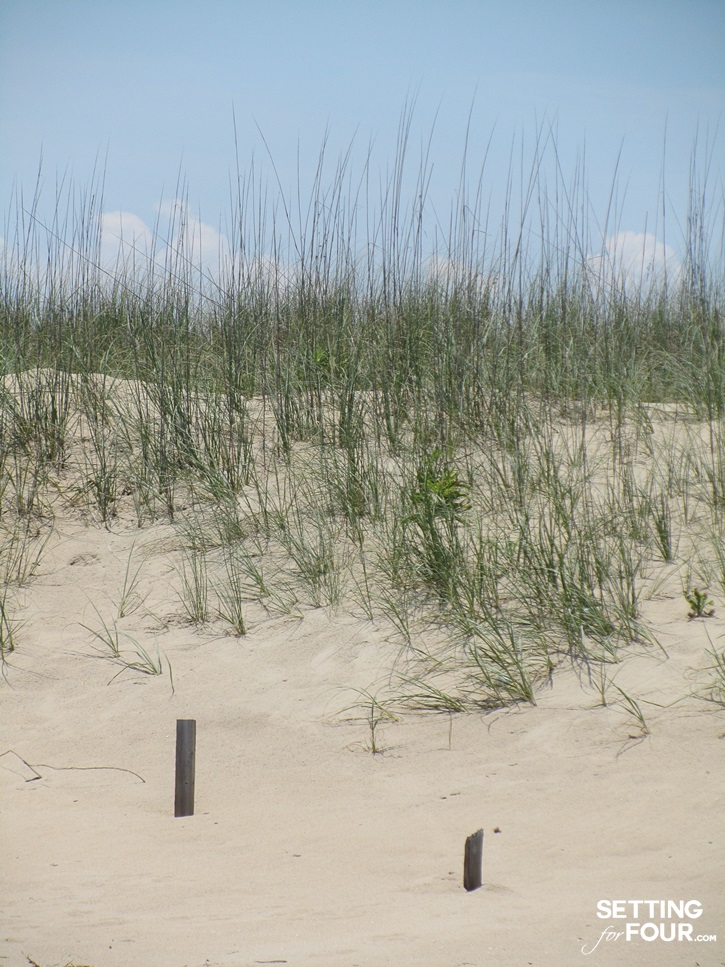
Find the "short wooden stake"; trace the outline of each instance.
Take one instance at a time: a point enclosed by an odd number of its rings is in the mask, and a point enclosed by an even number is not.
[[[196,732],[196,720],[177,720],[176,741],[175,811],[175,817],[189,816],[194,814],[195,764]]]
[[[483,834],[483,828],[467,837],[465,845],[464,870],[463,886],[469,892],[479,888],[482,884]]]

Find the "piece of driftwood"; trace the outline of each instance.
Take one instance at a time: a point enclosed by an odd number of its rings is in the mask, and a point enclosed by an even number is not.
[[[483,833],[483,829],[480,829],[467,837],[465,846],[463,886],[469,892],[481,887],[482,883]]]
[[[175,817],[189,816],[194,814],[195,768],[196,736],[196,720],[177,720],[176,741],[175,811]]]

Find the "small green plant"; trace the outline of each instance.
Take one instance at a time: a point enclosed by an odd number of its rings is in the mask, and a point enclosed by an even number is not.
[[[443,459],[442,451],[434,450],[417,466],[416,480],[408,495],[411,511],[404,520],[401,550],[403,557],[407,557],[424,582],[444,600],[453,601],[457,598],[457,579],[463,565],[463,554],[458,533],[458,526],[471,508],[468,486],[461,481],[457,470]]]
[[[162,663],[159,655],[154,659],[146,649],[130,635],[118,629],[116,621],[112,619],[110,623],[103,618],[97,608],[93,607],[101,623],[101,629],[95,629],[85,624],[81,626],[102,644],[108,653],[99,648],[99,658],[121,666],[120,670],[113,676],[112,681],[125,671],[135,671],[154,676],[163,674]],[[122,652],[122,639],[126,639],[134,646],[135,658],[126,657]]]
[[[688,615],[689,619],[710,617],[714,616],[715,612],[712,600],[708,598],[707,593],[699,590],[696,587],[691,590],[685,590],[684,595],[691,609]]]
[[[121,638],[125,633],[119,630],[114,619],[109,624],[101,615],[97,608],[93,607],[102,625],[101,629],[94,629],[87,625],[83,624],[81,626],[103,645],[111,655],[103,657],[109,657],[115,659],[119,658],[121,653]]]
[[[394,714],[389,706],[389,702],[381,702],[376,695],[367,689],[355,689],[361,700],[342,710],[340,714],[355,709],[364,709],[366,722],[370,733],[370,744],[365,748],[374,755],[382,752],[377,731],[382,722],[399,722],[399,717]]]
[[[225,579],[220,584],[217,590],[219,601],[218,616],[228,622],[236,636],[241,637],[246,634],[246,624],[243,604],[247,590],[247,582],[243,580],[245,572],[239,565],[237,560],[230,550],[225,555],[224,565],[225,569]]]
[[[551,674],[553,667],[546,653],[545,643],[541,637],[532,633],[525,637],[508,621],[489,614],[482,623],[466,622],[466,629],[470,637],[465,651],[469,660],[467,687],[471,689],[476,702],[483,705],[501,707],[520,702],[536,705],[535,685],[538,680]]]
[[[461,521],[464,513],[471,509],[469,496],[470,488],[461,481],[458,471],[444,460],[442,452],[436,449],[427,456],[418,467],[416,473],[416,485],[411,494],[411,502],[422,516],[417,520],[426,520],[429,515],[437,519]]]
[[[370,732],[370,742],[369,751],[374,755],[382,751],[377,739],[377,730],[382,721],[398,721],[398,717],[393,714],[388,708],[382,707],[375,697],[371,697],[370,705],[367,719]]]
[[[123,585],[119,596],[118,607],[118,618],[122,618],[136,611],[143,602],[137,591],[141,568],[140,564],[132,573],[131,568],[131,560],[135,546],[130,549],[125,571]]]
[[[137,660],[124,662],[125,669],[130,670],[136,670],[148,675],[161,675],[163,671],[162,666],[161,658],[157,650],[156,658],[153,658],[147,650],[137,642],[134,641]],[[171,667],[167,657],[167,664],[171,675]]]
[[[208,582],[206,556],[204,552],[192,549],[182,563],[180,571],[182,586],[179,596],[189,621],[193,624],[200,624],[206,622],[209,618],[208,591]]]
[[[630,695],[617,685],[613,683],[612,687],[621,695],[621,706],[636,722],[643,738],[651,733],[639,703]],[[636,739],[636,736],[631,737]]]

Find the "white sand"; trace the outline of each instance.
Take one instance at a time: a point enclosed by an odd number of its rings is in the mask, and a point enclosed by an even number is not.
[[[613,965],[713,967],[725,963],[724,711],[689,695],[700,687],[709,639],[723,647],[725,605],[710,620],[687,621],[685,600],[674,591],[644,606],[665,650],[637,648],[616,672],[616,683],[639,700],[652,734],[645,736],[621,704],[597,708],[597,691],[563,668],[534,707],[467,716],[405,714],[377,730],[383,753],[371,755],[366,724],[335,713],[356,698],[346,686],[366,687],[383,674],[398,651],[373,624],[350,615],[309,609],[302,616],[255,620],[246,639],[201,632],[169,616],[180,610],[164,541],[171,528],[91,527],[70,516],[59,521],[36,579],[22,594],[26,620],[0,686],[0,754],[0,787],[1,885],[0,965],[91,965],[95,967],[224,967],[277,963],[310,967],[413,967]],[[111,615],[133,541],[141,552],[145,605],[118,625],[171,663],[174,678],[127,672],[97,658],[85,625],[100,626],[92,605]],[[597,901],[602,900],[698,900],[704,913],[694,922],[694,934],[718,934],[717,943],[607,940],[585,956],[612,920],[597,918]],[[173,816],[175,723],[179,717],[198,721],[196,815],[180,820]],[[462,889],[463,841],[479,827],[484,827],[484,888],[469,894]]]

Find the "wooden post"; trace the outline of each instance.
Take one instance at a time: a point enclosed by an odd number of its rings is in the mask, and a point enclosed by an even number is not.
[[[477,890],[482,884],[483,828],[467,837],[465,847],[463,886],[467,891]]]
[[[195,763],[196,733],[196,720],[177,720],[176,741],[175,811],[175,817],[194,815]]]

